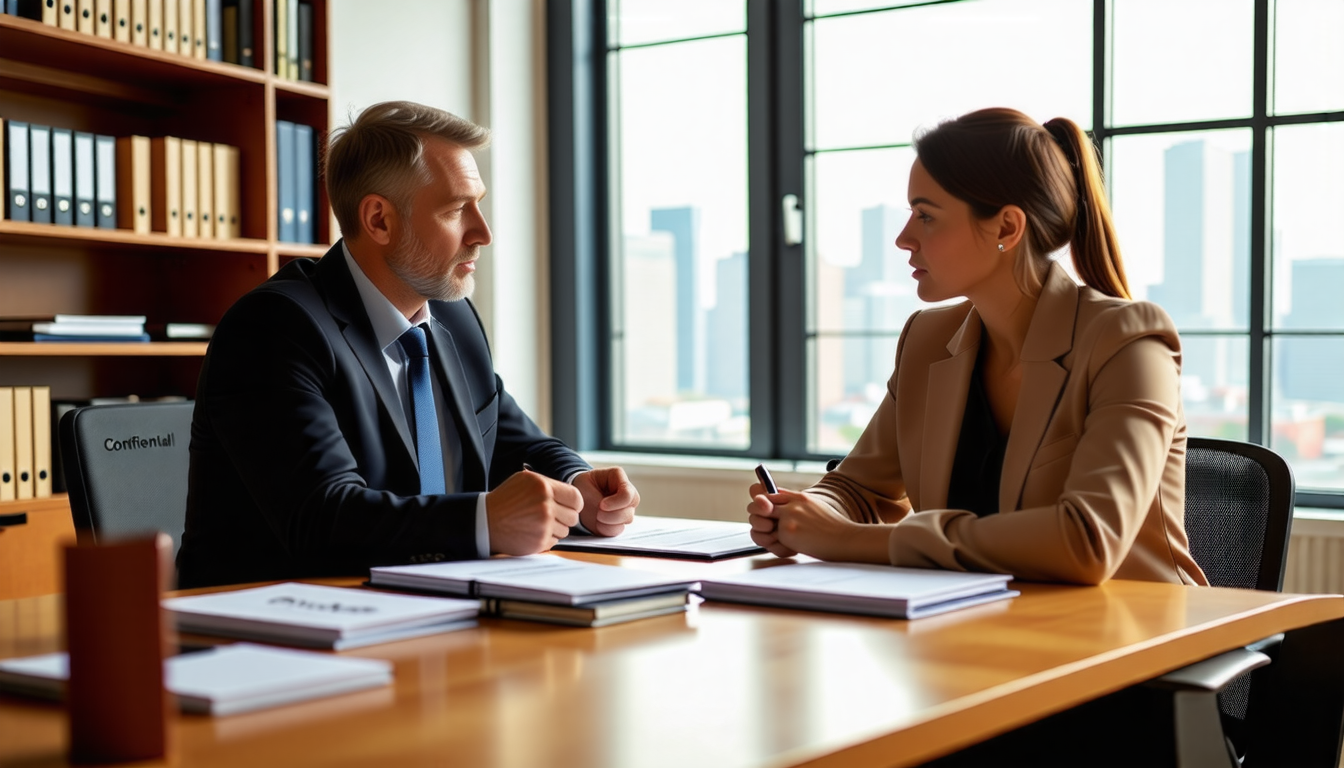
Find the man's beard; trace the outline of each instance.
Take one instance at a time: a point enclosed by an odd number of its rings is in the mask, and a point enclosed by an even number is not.
[[[454,274],[457,266],[479,257],[479,246],[471,246],[463,249],[446,269],[440,269],[435,256],[414,233],[408,231],[404,234],[401,244],[386,258],[389,269],[420,295],[427,299],[453,302],[470,297],[474,290],[474,274],[459,277]]]

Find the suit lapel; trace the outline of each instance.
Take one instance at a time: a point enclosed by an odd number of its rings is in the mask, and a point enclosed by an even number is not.
[[[414,464],[416,454],[403,410],[382,351],[378,346],[357,288],[349,271],[340,241],[319,262],[318,273],[321,277],[328,309],[340,326],[343,337],[363,368],[374,389],[384,413],[394,425],[401,438],[406,458]]]
[[[947,344],[948,357],[929,366],[927,407],[922,444],[919,497],[916,501],[919,509],[935,509],[946,507],[950,479],[971,379],[979,349],[982,325],[977,312],[972,308],[961,326]]]
[[[445,382],[444,395],[452,403],[463,448],[462,464],[464,488],[486,488],[483,444],[473,405],[471,390],[459,353],[451,332],[439,322],[438,318],[433,318],[430,324],[434,359],[441,381]]]
[[[1016,508],[1032,461],[1058,404],[1058,400],[1069,373],[1058,361],[1071,351],[1078,303],[1078,288],[1057,263],[1051,263],[1022,351],[1022,383],[1006,449],[999,492],[999,512],[1008,512]]]

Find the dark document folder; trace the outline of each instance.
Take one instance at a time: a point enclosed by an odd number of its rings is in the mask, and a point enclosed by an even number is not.
[[[305,125],[295,125],[295,162],[297,242],[309,244],[314,242],[313,202],[315,182],[313,171],[314,159],[313,128]]]
[[[73,196],[74,175],[73,170],[73,133],[70,129],[53,128],[51,136],[51,167],[53,206],[53,219],[55,224],[70,226],[74,224]]]
[[[74,219],[77,226],[94,227],[96,222],[95,209],[94,137],[92,133],[76,132],[74,136]]]
[[[95,135],[95,201],[97,226],[101,228],[117,228],[117,212],[116,141],[114,136]]]
[[[311,2],[302,2],[298,3],[297,15],[298,37],[298,62],[299,66],[298,79],[302,81],[313,82],[313,8]]]
[[[283,242],[296,242],[297,238],[297,196],[295,172],[296,168],[295,155],[296,125],[288,121],[276,120],[277,138],[278,218],[278,239]]]
[[[29,150],[29,123],[10,120],[4,124],[5,134],[4,148],[5,160],[6,200],[5,207],[7,218],[16,221],[31,221],[31,204],[29,192]]]
[[[52,223],[51,172],[51,130],[49,126],[32,124],[29,127],[29,188],[31,200],[32,221],[36,223]]]

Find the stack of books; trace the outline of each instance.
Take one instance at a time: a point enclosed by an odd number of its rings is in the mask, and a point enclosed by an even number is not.
[[[547,555],[403,566],[371,568],[371,585],[412,589],[483,598],[485,611],[498,617],[593,627],[686,611],[689,593],[697,582],[612,566],[575,561]]]
[[[480,608],[479,601],[390,594],[369,590],[340,588],[297,583],[287,583],[249,589],[166,599],[162,604],[176,621],[179,631],[309,647],[342,650],[473,627]]]
[[[145,329],[146,316],[75,315],[57,314],[37,317],[0,317],[0,339],[14,341],[57,342],[142,342],[151,340]]]
[[[165,661],[165,688],[175,696],[183,712],[224,716],[388,685],[392,682],[392,665],[387,661],[347,657],[239,643],[173,657]],[[63,699],[69,672],[68,655],[62,652],[0,661],[0,690],[54,700]]]

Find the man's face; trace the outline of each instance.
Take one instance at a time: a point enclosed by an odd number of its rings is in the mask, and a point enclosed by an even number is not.
[[[418,294],[428,299],[456,301],[470,296],[474,288],[474,273],[480,247],[491,243],[491,233],[478,205],[486,192],[473,156],[469,151],[438,138],[425,139],[424,160],[431,180],[413,194],[410,217],[404,220],[401,237],[387,260],[389,268]]]

